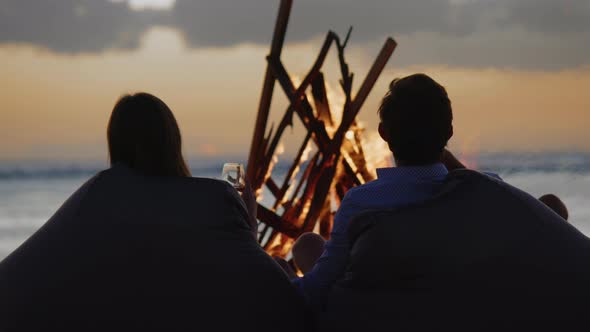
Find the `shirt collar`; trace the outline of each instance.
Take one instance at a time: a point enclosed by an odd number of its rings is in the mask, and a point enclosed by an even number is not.
[[[400,167],[378,168],[377,171],[378,180],[395,181],[413,181],[431,179],[444,179],[448,173],[447,168],[441,163],[433,163],[435,164],[420,166],[404,166]]]

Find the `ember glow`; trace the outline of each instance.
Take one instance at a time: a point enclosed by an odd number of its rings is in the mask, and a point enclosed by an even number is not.
[[[362,151],[364,152],[367,170],[376,178],[376,168],[389,167],[393,166],[392,155],[385,141],[381,138],[376,130],[366,130],[364,122],[359,121],[356,125],[351,128],[344,136],[352,145],[352,149],[357,152]],[[326,90],[330,106],[331,114],[334,121],[334,126],[326,126],[328,133],[333,134],[336,130],[341,121],[343,108],[345,99],[341,89],[333,89],[330,84],[326,84]],[[348,159],[352,162],[347,150],[342,150],[343,157]],[[355,137],[360,137],[360,145],[355,139]]]
[[[279,162],[279,156],[280,156],[285,152],[285,148],[283,143],[279,143],[278,147],[277,147],[273,156],[272,157],[267,173],[265,177],[265,181],[269,178],[275,165]]]
[[[309,160],[310,153],[313,151],[313,146],[312,142],[308,142],[302,154],[301,160],[294,170],[292,176],[287,180],[290,185],[283,199],[281,202],[281,205],[285,204],[293,194],[295,189],[295,186],[291,185],[293,181],[297,176],[301,169],[301,165]]]
[[[373,131],[364,132],[361,141],[364,152],[367,168],[376,178],[376,168],[393,167],[393,162],[392,155],[387,144],[380,136],[378,132],[373,130]]]

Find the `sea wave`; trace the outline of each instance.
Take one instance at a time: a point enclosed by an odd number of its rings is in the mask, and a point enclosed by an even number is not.
[[[476,156],[469,156],[469,164],[483,171],[489,171],[505,175],[520,173],[557,173],[590,174],[590,153],[482,153]],[[5,164],[0,163],[0,180],[27,179],[58,179],[90,177],[106,167],[106,165],[69,164],[25,163],[12,162]],[[219,160],[191,167],[191,171],[195,176],[214,177],[219,176],[224,160]],[[288,161],[292,158],[286,158],[275,166],[276,173],[285,173],[289,167]]]
[[[584,153],[487,153],[478,155],[475,160],[475,164],[478,169],[488,171],[505,174],[526,173],[562,173],[585,174],[590,173],[590,154]]]
[[[0,169],[0,180],[23,179],[60,179],[69,178],[88,177],[98,172],[101,169],[95,168],[80,168],[76,167],[72,168],[34,168],[18,167],[16,168],[10,168]]]

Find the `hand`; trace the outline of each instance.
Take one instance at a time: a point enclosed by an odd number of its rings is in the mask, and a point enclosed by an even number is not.
[[[290,279],[293,279],[297,277],[297,275],[286,260],[280,257],[276,256],[272,258],[278,263],[278,264],[285,272]]]
[[[249,181],[246,179],[244,189],[241,195],[244,202],[245,202],[249,217],[249,223],[255,238],[257,239],[258,235],[258,231],[257,212],[257,206],[256,197]]]

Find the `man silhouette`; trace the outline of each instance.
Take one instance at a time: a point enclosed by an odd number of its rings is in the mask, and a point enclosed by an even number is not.
[[[349,257],[349,243],[347,233],[347,227],[352,218],[363,211],[372,210],[390,209],[427,200],[436,194],[450,170],[466,167],[444,148],[453,134],[451,102],[444,87],[425,74],[415,74],[410,76],[392,81],[379,109],[380,122],[379,127],[380,136],[387,142],[396,162],[397,167],[377,169],[377,179],[373,181],[349,190],[345,196],[335,217],[334,224],[330,239],[325,245],[323,253],[311,271],[293,281],[310,302],[319,303],[334,282],[344,273]]]

